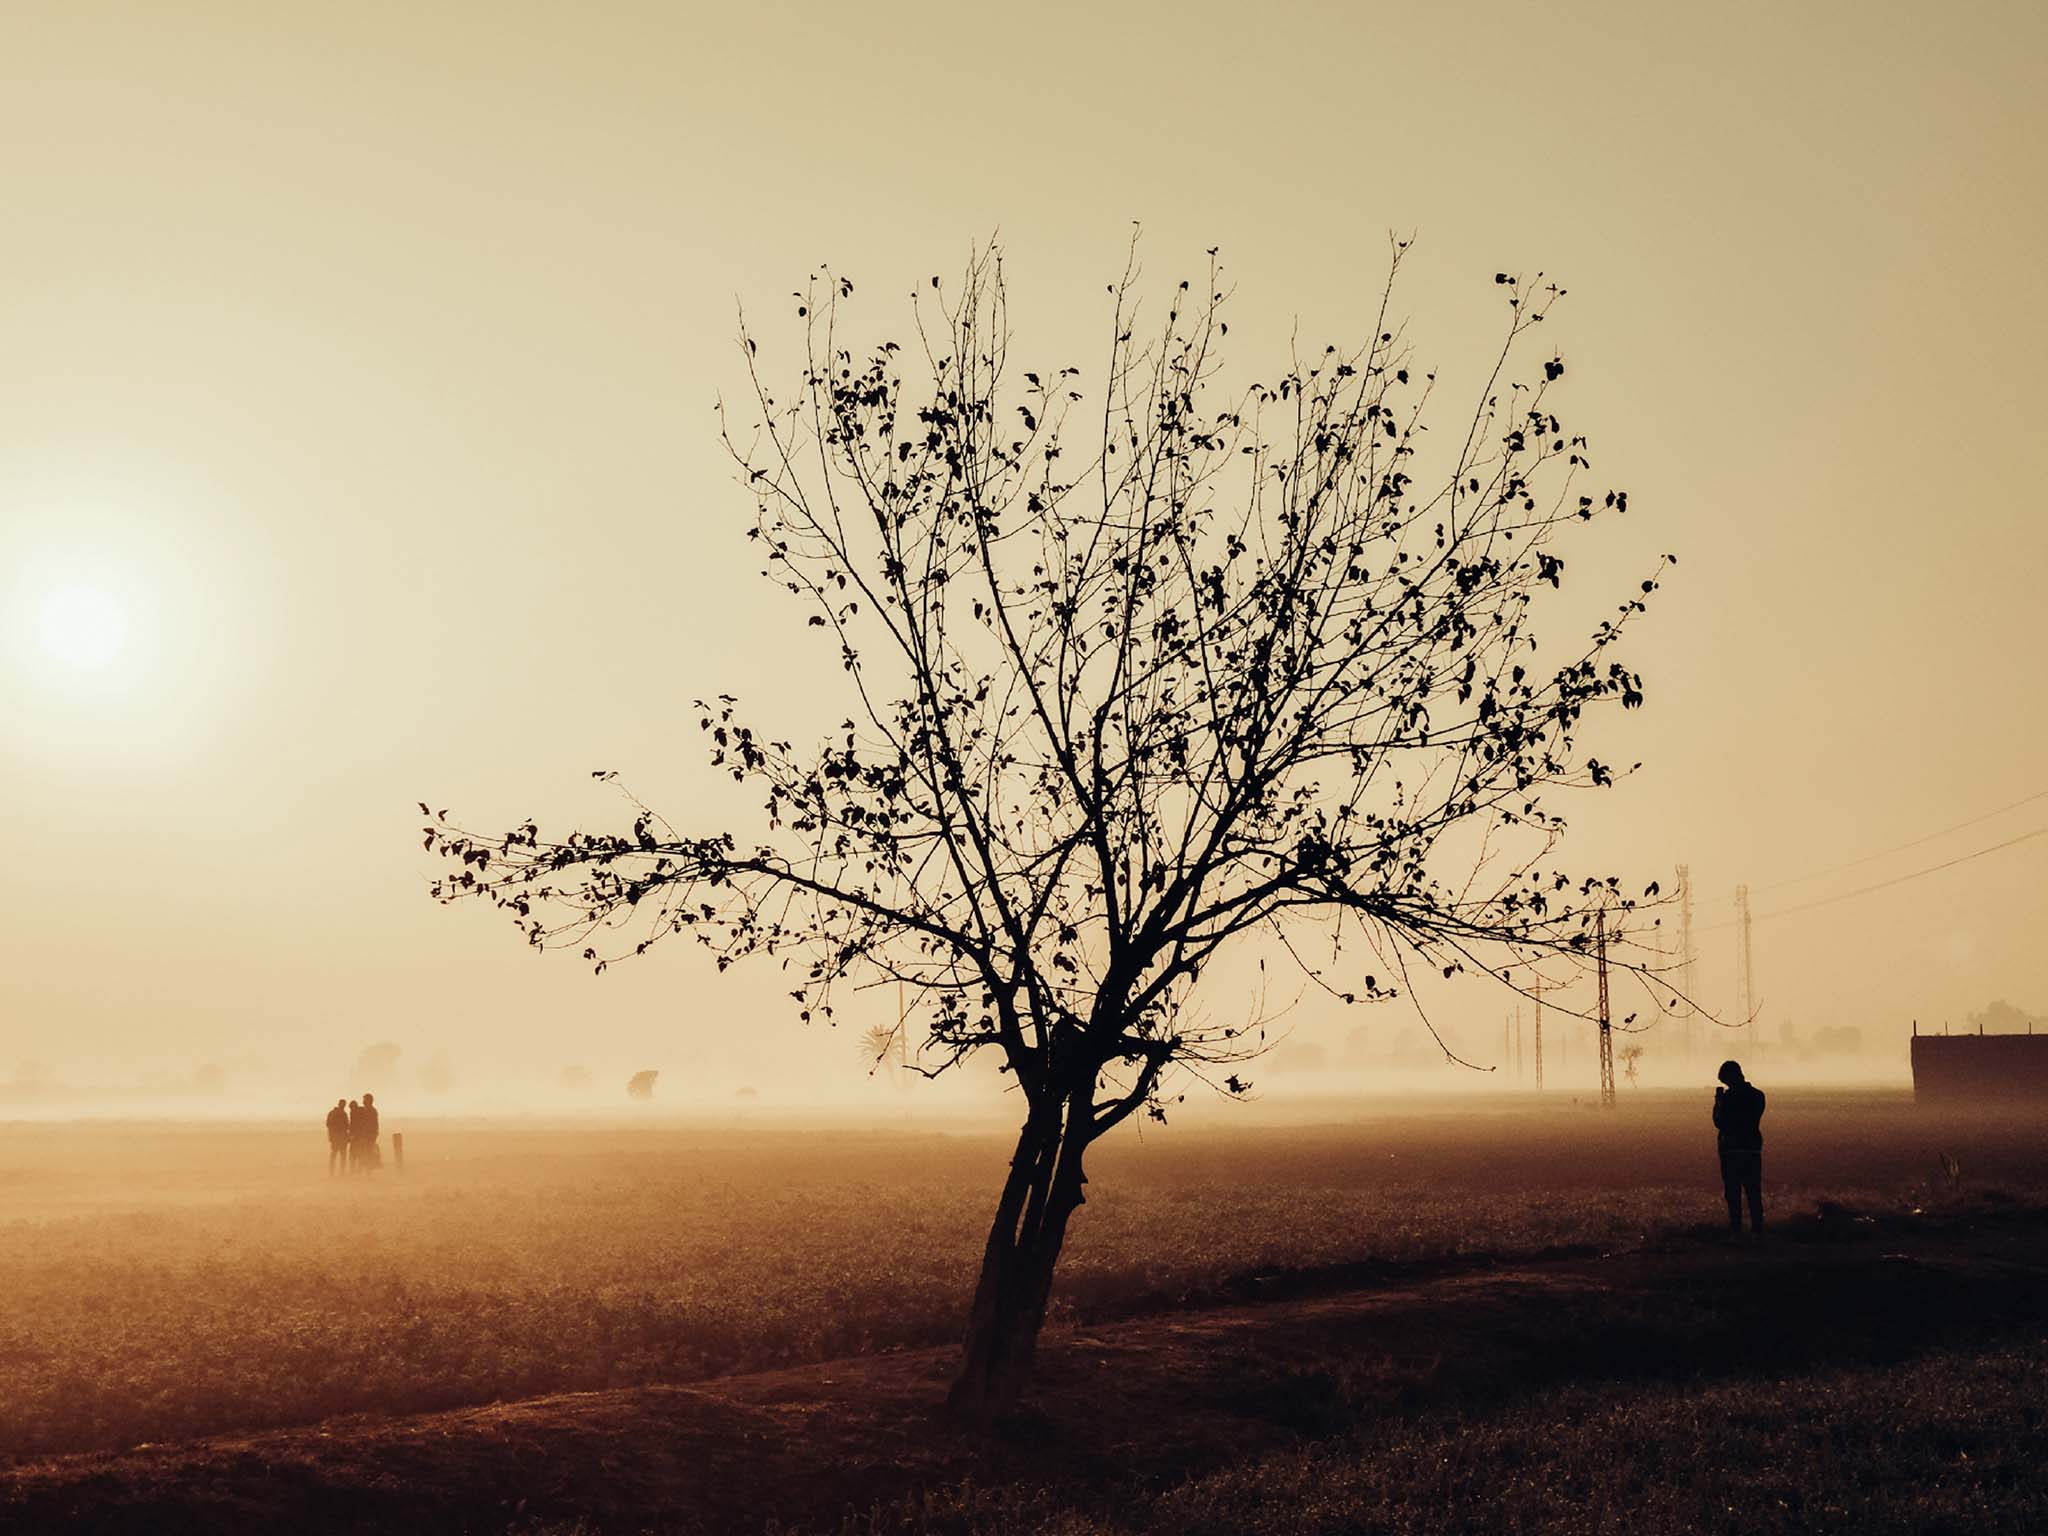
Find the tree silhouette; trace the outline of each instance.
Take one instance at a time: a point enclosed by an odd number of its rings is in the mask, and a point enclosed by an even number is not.
[[[359,1090],[365,1088],[382,1093],[397,1085],[398,1061],[402,1053],[400,1046],[388,1040],[375,1043],[365,1048],[359,1053],[349,1078],[350,1085]]]
[[[1199,982],[1229,945],[1256,934],[1345,1004],[1404,993],[1410,969],[1510,971],[1589,948],[1592,910],[1634,906],[1615,879],[1574,879],[1545,864],[1564,827],[1545,793],[1619,776],[1579,745],[1585,710],[1641,703],[1641,681],[1610,650],[1656,585],[1654,571],[1560,665],[1538,665],[1531,607],[1564,577],[1563,535],[1627,509],[1624,492],[1580,492],[1587,450],[1552,411],[1563,360],[1516,361],[1562,290],[1497,274],[1508,315],[1490,376],[1426,472],[1422,428],[1434,385],[1388,317],[1401,241],[1365,345],[1292,360],[1276,379],[1228,391],[1221,378],[1225,296],[1212,251],[1206,284],[1173,289],[1162,318],[1141,333],[1135,257],[1110,291],[1106,373],[1091,394],[1078,368],[1020,372],[1012,363],[1000,253],[979,249],[953,290],[934,278],[913,297],[913,346],[842,341],[853,284],[822,270],[796,298],[808,345],[794,390],[771,390],[744,320],[740,340],[756,409],[720,430],[757,505],[750,539],[844,670],[847,718],[815,751],[757,733],[728,694],[698,708],[712,764],[765,797],[756,833],[685,834],[632,796],[629,827],[545,837],[536,823],[480,837],[427,812],[426,845],[452,862],[435,894],[507,908],[536,947],[576,946],[597,970],[670,934],[692,933],[725,965],[763,953],[790,966],[802,1019],[829,1019],[840,984],[901,983],[924,1041],[913,1064],[930,1075],[989,1050],[1021,1089],[1023,1122],[984,1252],[954,1407],[983,1418],[1011,1403],[1028,1379],[1057,1261],[1094,1141],[1140,1110],[1162,1119],[1189,1070],[1231,1095],[1264,1037],[1259,1003],[1233,1022],[1190,1007]]]
[[[862,1033],[859,1043],[859,1059],[868,1076],[879,1076],[893,1087],[907,1086],[910,1081],[910,1060],[906,1025],[900,1021],[897,1025],[879,1024],[872,1026]]]

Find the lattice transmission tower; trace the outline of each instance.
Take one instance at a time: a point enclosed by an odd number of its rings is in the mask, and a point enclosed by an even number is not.
[[[1757,1012],[1751,938],[1751,911],[1747,884],[1741,884],[1736,888],[1737,938],[1737,994],[1742,1012],[1742,1037],[1745,1051],[1754,1053],[1759,1036],[1756,1027]]]
[[[1605,913],[1603,909],[1596,913],[1596,937],[1598,1000],[1598,1033],[1601,1105],[1611,1109],[1616,1103],[1612,1051],[1608,969],[1606,952]]]

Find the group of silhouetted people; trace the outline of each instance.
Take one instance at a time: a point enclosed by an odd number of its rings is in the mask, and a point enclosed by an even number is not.
[[[341,1099],[325,1116],[329,1150],[328,1174],[371,1172],[382,1166],[379,1142],[379,1116],[372,1093],[364,1092],[360,1101]]]

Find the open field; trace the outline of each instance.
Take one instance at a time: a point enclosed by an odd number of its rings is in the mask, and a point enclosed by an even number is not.
[[[629,1532],[1134,1536],[1464,1531],[2035,1533],[2048,1521],[2048,1480],[2037,1451],[2048,1412],[2048,1214],[1981,1197],[1933,1213],[1797,1219],[1762,1249],[1676,1241],[1662,1247],[1412,1273],[1380,1284],[1065,1328],[1048,1338],[1032,1406],[988,1438],[933,1413],[954,1358],[950,1348],[891,1352],[678,1385],[563,1394],[421,1415],[356,1414],[304,1427],[57,1458],[0,1469],[0,1529],[113,1533],[407,1530],[566,1536]]]
[[[997,1135],[422,1121],[410,1127],[407,1172],[329,1182],[318,1128],[80,1124],[0,1127],[0,1372],[0,1458],[12,1460],[313,1422],[338,1413],[417,1413],[557,1392],[679,1382],[956,1339],[1007,1142]],[[1382,1113],[1352,1125],[1251,1131],[1176,1127],[1114,1138],[1094,1154],[1090,1202],[1076,1219],[1055,1304],[1060,1322],[1100,1321],[1199,1302],[1565,1253],[1651,1249],[1711,1233],[1720,1219],[1710,1131],[1697,1101],[1643,1099],[1607,1117],[1566,1103],[1478,1112]],[[2048,1201],[2048,1160],[2032,1123],[1923,1116],[1902,1097],[1787,1093],[1773,1100],[1769,1178],[1776,1211],[1809,1213],[1825,1198],[1884,1213],[1987,1189]]]

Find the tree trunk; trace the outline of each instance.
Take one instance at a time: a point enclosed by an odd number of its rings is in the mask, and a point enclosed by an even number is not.
[[[1029,1382],[1035,1362],[1035,1346],[1044,1321],[1053,1275],[1071,1213],[1084,1203],[1082,1157],[1086,1144],[1086,1107],[1055,1105],[1048,1114],[1034,1111],[1023,1128],[988,1240],[970,1317],[962,1368],[949,1393],[949,1407],[963,1418],[984,1426],[1016,1403]]]

